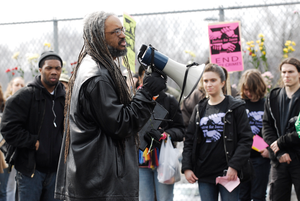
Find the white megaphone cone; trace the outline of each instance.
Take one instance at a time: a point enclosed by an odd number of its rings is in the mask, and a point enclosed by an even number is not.
[[[156,50],[151,46],[147,47],[146,45],[142,45],[139,52],[138,57],[139,61],[140,61],[147,66],[148,66],[153,62],[154,66],[159,70],[164,72],[168,76],[176,82],[183,92],[183,94],[185,97],[189,96],[192,92],[197,86],[201,78],[203,70],[205,66],[204,64],[200,65],[197,65],[189,67],[183,64],[181,64],[169,58]],[[186,78],[185,86],[183,86],[184,84],[184,80],[187,68],[188,68],[188,72]]]

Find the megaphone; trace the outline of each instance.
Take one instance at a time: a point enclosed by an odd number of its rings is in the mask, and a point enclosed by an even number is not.
[[[169,58],[165,55],[161,53],[154,48],[150,45],[148,46],[143,44],[140,49],[138,56],[139,61],[143,64],[147,66],[154,64],[155,68],[163,72],[176,82],[183,92],[184,97],[188,97],[197,86],[199,81],[200,81],[205,64],[200,65],[196,65],[189,67],[183,64],[181,64]]]

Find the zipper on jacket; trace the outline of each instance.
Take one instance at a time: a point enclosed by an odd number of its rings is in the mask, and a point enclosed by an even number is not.
[[[200,122],[199,109],[199,104],[197,104],[196,109],[197,113],[196,111],[195,121],[196,125],[196,130],[194,136],[193,143],[192,152],[195,152],[196,150],[197,144],[199,139],[198,135],[200,127],[199,129],[200,124],[199,126]],[[192,154],[192,162],[193,164],[196,160],[195,154]]]
[[[274,125],[277,133],[278,139],[280,137],[277,126],[276,120],[272,112],[270,102],[270,97],[268,97],[268,104],[270,112],[270,114],[274,121]]]
[[[199,123],[200,119],[199,114],[199,108],[197,106],[196,109],[197,107],[196,111],[197,109],[196,118],[196,125],[199,125],[200,121]]]
[[[35,174],[36,165],[36,161],[34,164],[33,174],[32,172],[31,178],[33,178]]]
[[[232,112],[232,110],[230,109],[225,113],[224,120],[223,135],[223,143],[225,152],[226,160],[229,167],[228,153],[229,154],[227,150],[226,144],[226,140],[227,136],[225,136],[226,124],[227,123],[226,118],[227,114]]]
[[[56,119],[56,115],[54,109],[55,103],[53,99],[52,101],[52,112],[54,116],[53,122],[55,129],[57,126],[55,121]]]
[[[39,139],[40,132],[42,125],[42,123],[44,119],[46,107],[46,104],[44,104],[44,108],[41,122],[39,127],[38,134],[38,141]],[[34,163],[33,173],[31,174],[31,178],[33,178],[35,174],[36,166],[36,160]],[[40,100],[39,103],[39,108],[41,104],[40,105]],[[40,89],[40,93],[43,93],[41,91]]]
[[[54,97],[52,100],[52,112],[54,117],[53,122],[54,127],[57,128],[57,125],[55,121],[56,121],[56,115],[54,110],[55,102]],[[51,140],[54,138],[50,138],[50,152],[49,152],[50,154],[48,163],[50,163],[47,165],[51,166],[50,165],[52,158],[52,146],[54,142]]]
[[[199,141],[199,137],[198,133],[199,135],[200,123],[200,117],[199,108],[199,104],[196,108],[196,112],[197,110],[196,115],[196,119],[195,117],[196,123],[196,133],[195,131],[196,135],[195,138],[196,136],[196,144],[201,142]]]

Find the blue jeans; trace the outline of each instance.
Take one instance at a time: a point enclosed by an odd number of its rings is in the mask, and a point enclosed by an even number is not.
[[[6,201],[7,199],[6,200],[7,194],[7,184],[9,176],[8,169],[7,167],[6,169],[2,170],[5,172],[1,173],[0,174],[0,201]]]
[[[265,201],[266,199],[267,187],[269,179],[270,165],[270,160],[262,157],[254,157],[256,158],[251,158],[254,170],[254,177],[251,181],[243,183],[240,186],[240,194],[239,201],[252,201],[250,200],[257,201]]]
[[[33,178],[24,175],[18,171],[16,176],[18,196],[18,201],[41,201],[39,200],[48,201],[60,201],[55,199],[54,198],[54,192],[56,176],[56,172],[50,173],[43,173],[36,170]]]
[[[157,178],[157,172],[156,168],[153,170],[149,168],[139,168],[139,201],[154,201],[155,197],[154,191],[156,194],[157,201],[173,201],[173,192],[174,184],[172,184],[172,185],[159,183],[158,179]]]
[[[238,201],[239,193],[239,188],[241,187],[237,186],[232,192],[230,192],[223,186],[219,184],[208,183],[200,182],[198,180],[199,191],[201,199],[201,200],[206,201],[218,201],[218,194],[220,193],[222,201]]]

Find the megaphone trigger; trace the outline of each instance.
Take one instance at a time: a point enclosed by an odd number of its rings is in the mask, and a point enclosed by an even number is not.
[[[167,77],[166,73],[162,72],[164,71],[156,70],[160,72],[158,73],[160,73],[162,78],[165,79],[166,83],[167,81]]]

